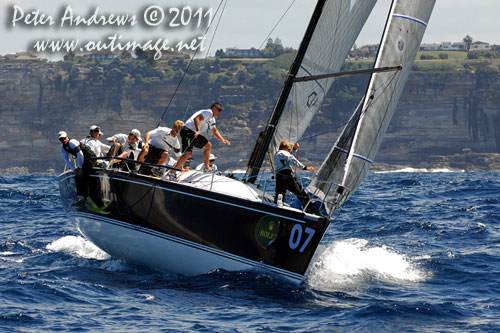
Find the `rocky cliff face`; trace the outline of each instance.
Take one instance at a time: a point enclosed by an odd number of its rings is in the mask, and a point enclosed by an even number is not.
[[[3,59],[0,63],[0,132],[4,135],[0,139],[0,168],[25,167],[34,172],[50,169],[61,170],[63,165],[56,135],[59,130],[66,130],[72,138],[83,139],[92,123],[100,125],[106,137],[116,133],[126,133],[136,127],[143,133],[155,127],[169,102],[177,81],[162,81],[140,85],[113,84],[110,80],[92,84],[89,78],[96,69],[94,65],[70,66],[61,63],[23,62],[8,62]],[[464,149],[476,153],[500,153],[500,104],[496,92],[500,87],[500,80],[497,74],[490,75],[477,73],[461,74],[413,72],[410,78],[377,158],[377,162],[402,165],[419,165],[431,161],[443,161],[444,157],[462,153]],[[221,145],[214,139],[214,152],[218,157],[219,168],[244,167],[258,133],[266,122],[280,89],[280,83],[272,80],[257,88],[247,84],[225,86],[216,81],[212,83],[199,84],[194,81],[182,86],[165,115],[163,125],[170,126],[175,119],[185,119],[198,109],[208,107],[215,99],[224,104],[225,110],[219,119],[218,129],[233,143],[230,147]],[[334,132],[304,141],[301,158],[317,165],[336,139]],[[309,132],[313,134],[323,132],[327,119],[336,128],[336,118],[325,111]],[[349,114],[348,104],[340,113]],[[336,100],[333,92],[328,100]]]

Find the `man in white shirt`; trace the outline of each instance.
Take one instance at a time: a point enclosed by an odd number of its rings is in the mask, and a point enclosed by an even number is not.
[[[210,154],[209,159],[209,163],[210,169],[207,171],[216,171],[218,170],[217,165],[214,164],[216,157],[212,154]],[[207,170],[204,163],[202,163],[198,165],[195,170],[204,171],[202,170]]]
[[[137,156],[135,153],[138,148],[142,148],[142,140],[140,131],[136,129],[132,129],[128,134],[119,133],[112,136],[106,139],[107,141],[113,143],[106,156],[116,156],[122,158],[128,158],[133,159]],[[110,162],[111,164],[120,162],[120,160],[111,160]]]
[[[232,144],[222,136],[216,127],[216,118],[221,114],[223,109],[221,104],[216,102],[208,109],[197,111],[187,120],[185,125],[180,134],[182,141],[182,150],[183,154],[175,166],[178,168],[182,168],[183,163],[190,157],[192,156],[192,152],[193,146],[199,148],[203,148],[204,165],[206,169],[210,169],[209,160],[212,145],[205,136],[200,133],[211,131],[216,138],[225,144],[230,145]]]
[[[90,159],[97,156],[82,143],[75,139],[70,139],[65,131],[60,131],[58,134],[58,138],[62,145],[61,148],[62,156],[67,166],[75,173],[75,183],[77,190],[77,195],[83,196],[84,200],[88,195],[88,191],[87,178],[96,163],[96,159]],[[76,160],[76,166],[70,161],[69,156],[72,155]]]
[[[92,125],[89,129],[89,135],[81,141],[81,142],[91,150],[93,151],[97,158],[98,157],[103,157],[109,151],[110,147],[109,145],[103,144],[100,140],[101,135],[104,134],[100,131],[100,127],[96,125]]]
[[[178,135],[184,126],[184,122],[178,120],[174,122],[172,129],[165,127],[159,127],[148,132],[145,137],[145,144],[138,158],[138,162],[144,162],[163,165],[167,161],[170,156],[175,156],[180,155],[181,146]],[[151,167],[142,164],[139,171],[140,174],[151,175]]]

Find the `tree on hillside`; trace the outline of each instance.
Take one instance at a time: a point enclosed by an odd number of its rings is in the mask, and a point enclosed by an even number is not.
[[[470,49],[470,47],[473,42],[473,38],[471,36],[467,35],[463,38],[462,42],[463,41],[464,42],[466,47],[466,51],[469,51]]]
[[[266,57],[274,58],[284,53],[284,48],[280,39],[276,38],[273,42],[273,38],[269,38],[265,47],[262,51],[262,54]]]
[[[64,55],[63,58],[64,61],[74,61],[75,57],[75,53],[72,51],[70,51]]]
[[[121,53],[120,52],[119,58],[123,60],[127,60],[132,58],[132,56],[130,52],[124,49],[124,51],[123,49]]]
[[[147,52],[142,49],[143,48],[137,47],[136,47],[134,51],[135,55],[137,59],[142,60],[147,59]]]
[[[224,51],[222,50],[224,49],[218,49],[215,54],[215,57],[224,57],[226,55]]]

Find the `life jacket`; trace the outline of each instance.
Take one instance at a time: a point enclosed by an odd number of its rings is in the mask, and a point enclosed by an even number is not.
[[[79,146],[74,147],[76,148],[71,148],[69,145],[71,139],[67,144],[63,144],[63,149],[75,157],[76,157],[78,152],[82,151],[84,155],[84,158],[92,157],[96,157],[95,153],[91,150],[84,144],[81,142],[79,142]]]

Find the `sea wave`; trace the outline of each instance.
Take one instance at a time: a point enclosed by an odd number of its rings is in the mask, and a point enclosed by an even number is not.
[[[64,252],[82,258],[87,259],[106,260],[110,259],[110,255],[103,251],[89,241],[79,236],[65,236],[47,245],[45,249],[56,252]]]
[[[465,172],[465,170],[456,170],[445,168],[429,168],[431,169],[423,168],[418,168],[406,167],[406,168],[391,170],[378,171],[374,171],[374,173],[378,173],[382,174],[389,173],[442,173],[461,172]]]
[[[312,264],[307,278],[309,286],[314,289],[325,291],[336,291],[340,290],[358,288],[365,285],[367,281],[374,279],[394,283],[421,282],[428,278],[429,274],[420,269],[408,258],[405,255],[397,253],[385,246],[371,246],[367,240],[354,238],[345,240],[332,242],[322,251],[320,255],[316,256]]]

